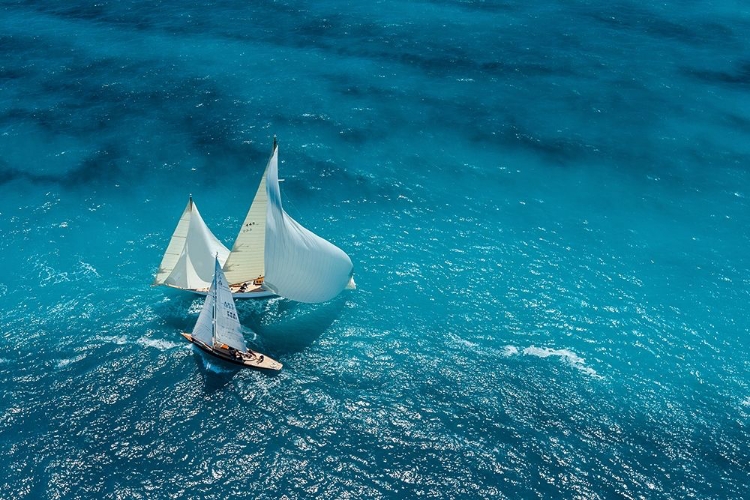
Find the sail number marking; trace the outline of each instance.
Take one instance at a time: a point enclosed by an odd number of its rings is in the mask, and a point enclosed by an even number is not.
[[[238,319],[233,304],[232,304],[228,302],[224,302],[224,306],[228,317],[234,319]]]

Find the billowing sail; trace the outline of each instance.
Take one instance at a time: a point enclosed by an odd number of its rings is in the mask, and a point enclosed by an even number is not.
[[[266,176],[265,171],[255,196],[230,253],[223,267],[228,284],[236,284],[254,280],[264,275],[264,254],[266,219],[267,203]]]
[[[264,286],[280,296],[297,301],[310,303],[327,301],[339,294],[348,284],[352,275],[353,265],[348,255],[339,248],[300,225],[283,210],[278,178],[278,148],[274,142],[273,152],[266,170],[266,182],[268,201],[266,217],[265,252],[265,277]]]
[[[212,233],[206,225],[191,197],[173,234],[156,276],[154,284],[164,284],[184,289],[206,289],[212,281],[213,271],[212,263],[216,255],[221,263],[226,261],[229,251]]]
[[[211,286],[192,334],[193,338],[197,339],[210,346],[225,344],[243,352],[246,350],[246,346],[232,296],[221,268],[219,260],[215,258],[214,269],[214,275]]]

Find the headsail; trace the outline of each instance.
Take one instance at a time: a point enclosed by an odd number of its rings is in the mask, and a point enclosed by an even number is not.
[[[216,299],[215,287],[213,282],[211,288],[207,295],[195,326],[192,333],[192,337],[199,340],[209,346],[213,346],[214,328],[214,319]]]
[[[185,208],[172,235],[154,280],[154,285],[164,284],[175,266],[185,245],[185,242],[188,232],[193,205],[192,197],[190,197],[188,203]]]
[[[264,254],[266,219],[266,215],[268,200],[266,186],[266,173],[264,172],[252,203],[224,266],[224,270],[228,283],[233,284],[254,280],[264,275]]]
[[[212,233],[203,220],[196,206],[191,197],[173,234],[154,281],[155,285],[165,284],[185,289],[204,289],[208,287],[212,280],[213,271],[211,263],[216,255],[221,263],[226,261],[229,251]]]
[[[301,302],[324,302],[338,295],[347,285],[352,277],[353,265],[348,255],[336,246],[305,228],[289,216],[283,209],[278,178],[278,149],[275,139],[273,152],[266,169],[266,182],[268,201],[268,208],[266,216],[265,251],[265,277],[264,286],[280,296]]]
[[[243,352],[247,349],[232,296],[221,268],[219,260],[215,258],[215,272],[213,280],[197,322],[191,336],[210,346],[225,344]]]

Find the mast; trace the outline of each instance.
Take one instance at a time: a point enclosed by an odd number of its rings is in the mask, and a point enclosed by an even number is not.
[[[215,272],[212,285],[213,311],[212,309],[212,348],[216,342],[216,336],[217,324],[216,319],[217,297],[217,277],[218,267],[219,266],[215,265]],[[218,261],[218,253],[216,256],[216,261]]]

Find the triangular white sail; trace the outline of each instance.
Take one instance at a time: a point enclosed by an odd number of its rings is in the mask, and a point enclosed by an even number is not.
[[[204,304],[192,333],[192,337],[199,340],[209,346],[213,345],[214,332],[214,320],[216,297],[213,284],[205,299]]]
[[[353,273],[353,265],[348,255],[339,248],[300,225],[283,210],[278,178],[278,148],[274,140],[273,152],[266,169],[266,182],[268,201],[268,209],[266,215],[265,250],[265,277],[264,286],[280,296],[297,301],[310,303],[327,301],[339,294],[349,283]]]
[[[221,268],[218,258],[215,260],[213,280],[197,322],[192,334],[193,337],[212,347],[224,344],[245,353],[247,349],[232,296]]]
[[[213,271],[212,261],[217,254],[220,263],[225,263],[230,251],[214,236],[205,223],[191,197],[173,234],[154,281],[155,285],[168,285],[184,289],[194,290],[207,288],[212,281]]]
[[[172,235],[154,280],[154,285],[163,285],[174,268],[184,248],[191,216],[193,205],[192,197],[191,196],[184,210]]]
[[[231,284],[241,283],[261,278],[264,274],[264,254],[266,219],[267,203],[266,176],[265,171],[255,196],[230,253],[223,267],[227,281]]]

